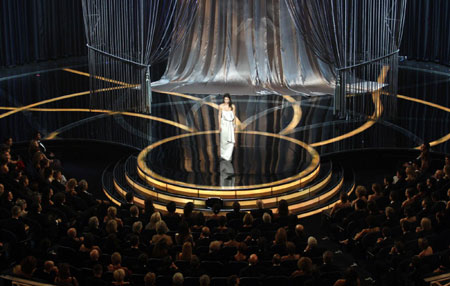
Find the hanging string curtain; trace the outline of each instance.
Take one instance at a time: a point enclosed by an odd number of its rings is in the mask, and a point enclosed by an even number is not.
[[[397,51],[400,45],[403,28],[406,0],[314,0],[286,0],[292,18],[307,43],[321,60],[337,68],[342,68],[359,63],[375,59]]]
[[[89,68],[91,76],[91,106],[97,108],[106,108],[119,111],[128,110],[140,112],[151,112],[151,98],[150,67],[156,63],[166,59],[171,49],[175,48],[182,42],[194,19],[197,9],[197,0],[82,0],[86,34],[89,51]],[[111,87],[111,83],[129,87],[105,92],[100,95],[96,91]],[[99,76],[108,80],[104,81],[98,80]]]
[[[406,0],[293,0],[285,0],[288,6],[291,17],[307,44],[318,58],[327,63],[333,68],[336,77],[335,100],[335,111],[345,113],[349,107],[346,96],[350,93],[372,91],[388,85],[389,93],[396,93],[396,82],[391,82],[397,77],[391,74],[397,70],[396,58],[400,44],[403,31]],[[390,74],[385,79],[382,85],[379,81],[384,77],[380,77],[381,72],[388,70]],[[387,69],[382,69],[385,64]]]

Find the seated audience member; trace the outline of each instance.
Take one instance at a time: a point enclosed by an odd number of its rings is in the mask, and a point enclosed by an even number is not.
[[[243,268],[240,272],[240,277],[261,277],[264,275],[264,271],[262,267],[258,264],[258,256],[255,254],[251,254],[248,260],[249,264],[247,267]]]
[[[226,214],[226,217],[228,222],[232,220],[238,220],[242,221],[245,214],[245,212],[241,212],[240,209],[241,207],[238,201],[235,201],[233,204],[233,211],[230,212]]]
[[[129,285],[130,283],[126,281],[125,280],[126,274],[124,269],[116,269],[118,270],[114,270],[113,275],[114,281],[111,283],[114,285]]]
[[[46,262],[45,260],[43,267],[37,269],[34,276],[37,278],[50,284],[54,282],[57,274],[58,273],[58,269],[55,265],[53,261],[49,260],[47,260]]]
[[[340,271],[340,269],[334,262],[334,257],[333,252],[332,252],[328,250],[323,253],[322,258],[323,263],[319,268],[320,273],[327,273]]]
[[[162,219],[165,221],[168,227],[171,231],[173,231],[177,230],[179,223],[180,225],[181,219],[180,214],[176,213],[176,206],[175,202],[170,201],[166,206],[167,212],[163,217]]]
[[[190,262],[192,258],[193,254],[192,243],[188,242],[185,242],[182,247],[182,251],[181,252],[177,254],[177,260]]]
[[[356,199],[352,201],[351,206],[354,207],[357,201],[362,200],[362,201],[367,202],[367,191],[365,187],[363,186],[357,186],[355,191],[356,197]]]
[[[300,259],[300,255],[296,253],[296,248],[295,244],[291,242],[287,242],[286,247],[287,254],[281,257],[281,261],[288,261],[293,260],[297,261]]]
[[[257,209],[252,210],[251,213],[251,214],[254,219],[261,218],[263,218],[262,217],[264,213],[268,213],[272,216],[273,216],[272,212],[270,209],[264,208],[264,204],[262,200],[258,199],[256,202]]]
[[[174,274],[172,280],[172,285],[175,286],[182,286],[184,282],[184,278],[182,273],[178,272]]]
[[[245,261],[247,260],[247,256],[246,254],[247,250],[247,246],[244,242],[240,242],[238,248],[237,247],[237,252],[234,256],[234,260],[237,261]]]
[[[298,260],[297,267],[298,269],[293,272],[290,276],[291,279],[295,278],[296,285],[304,285],[307,283],[304,283],[313,279],[312,270],[313,272],[313,267],[312,260],[308,257],[303,257]]]
[[[22,277],[26,279],[33,279],[35,275],[35,271],[37,270],[37,259],[33,256],[28,256],[24,258],[23,258],[21,262],[13,268],[13,274]]]
[[[11,208],[11,217],[2,221],[0,221],[0,226],[5,229],[13,233],[16,237],[18,241],[21,241],[26,239],[27,238],[27,234],[25,229],[25,225],[21,219],[20,220],[20,215],[21,209],[19,206],[15,206]]]
[[[148,272],[144,277],[144,286],[155,286],[156,284],[156,277],[155,273],[151,272]]]
[[[341,192],[340,195],[340,199],[333,207],[330,212],[330,216],[334,216],[335,213],[339,210],[346,208],[351,207],[351,203],[348,198],[348,196],[346,192]]]
[[[429,244],[427,239],[425,238],[419,238],[418,241],[418,246],[420,251],[418,255],[419,258],[422,258],[428,256],[433,255],[433,250],[431,246]]]

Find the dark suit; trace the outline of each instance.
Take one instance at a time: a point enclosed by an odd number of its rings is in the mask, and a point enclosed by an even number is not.
[[[234,219],[242,221],[244,216],[245,216],[245,213],[240,211],[238,212],[233,211],[231,212],[226,214],[227,221],[236,220]]]
[[[256,210],[252,210],[251,213],[254,219],[258,218],[262,218],[262,217],[264,213],[269,213],[273,218],[273,214],[271,210],[269,209],[254,209]]]

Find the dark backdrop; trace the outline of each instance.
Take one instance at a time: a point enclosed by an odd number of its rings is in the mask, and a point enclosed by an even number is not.
[[[79,56],[87,54],[82,13],[81,0],[2,0],[0,3],[0,66],[12,66],[25,64],[38,61],[42,61],[72,56]]]
[[[406,56],[410,59],[435,62],[447,65],[450,65],[450,0],[408,0],[406,14],[404,32],[400,54]]]
[[[84,27],[82,15],[81,0],[1,0],[0,5],[0,66],[11,66],[72,56],[87,55],[85,44]],[[450,15],[450,0],[408,0],[407,7],[403,40],[401,47],[401,54],[411,59],[436,62],[450,66],[450,24],[448,16]]]

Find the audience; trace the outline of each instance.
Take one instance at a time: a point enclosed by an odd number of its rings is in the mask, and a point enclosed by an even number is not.
[[[280,200],[275,211],[264,207],[264,200],[257,200],[256,208],[248,212],[242,211],[238,201],[233,202],[233,210],[224,216],[218,203],[214,205],[212,215],[196,211],[192,202],[185,204],[182,216],[176,213],[176,202],[168,202],[164,212],[156,211],[151,198],[145,200],[143,210],[130,192],[126,194],[126,202],[117,207],[89,192],[87,180],[66,179],[60,162],[46,150],[40,139],[40,134],[36,134],[28,148],[29,161],[10,156],[14,146],[11,139],[0,150],[0,225],[2,232],[0,239],[0,260],[21,261],[12,268],[12,273],[21,277],[59,285],[156,285],[160,280],[173,285],[182,285],[194,276],[200,286],[213,284],[215,272],[226,278],[228,285],[238,285],[243,277],[265,278],[275,276],[288,277],[296,285],[320,285],[324,281],[337,285],[360,285],[361,281],[354,268],[349,268],[341,275],[342,266],[331,249],[322,248],[322,238],[329,233],[335,234],[330,238],[345,244],[343,251],[350,249],[352,255],[372,259],[374,279],[378,281],[410,281],[434,272],[442,273],[450,270],[449,248],[450,240],[450,163],[447,155],[444,167],[436,168],[430,157],[428,144],[424,144],[416,161],[408,162],[398,169],[395,177],[386,176],[382,184],[370,182],[368,190],[362,185],[356,187],[355,194],[340,193],[340,199],[326,215],[330,217],[331,226],[321,229],[321,236],[310,236],[311,231],[290,212],[288,200]],[[233,270],[232,265],[241,267]]]

